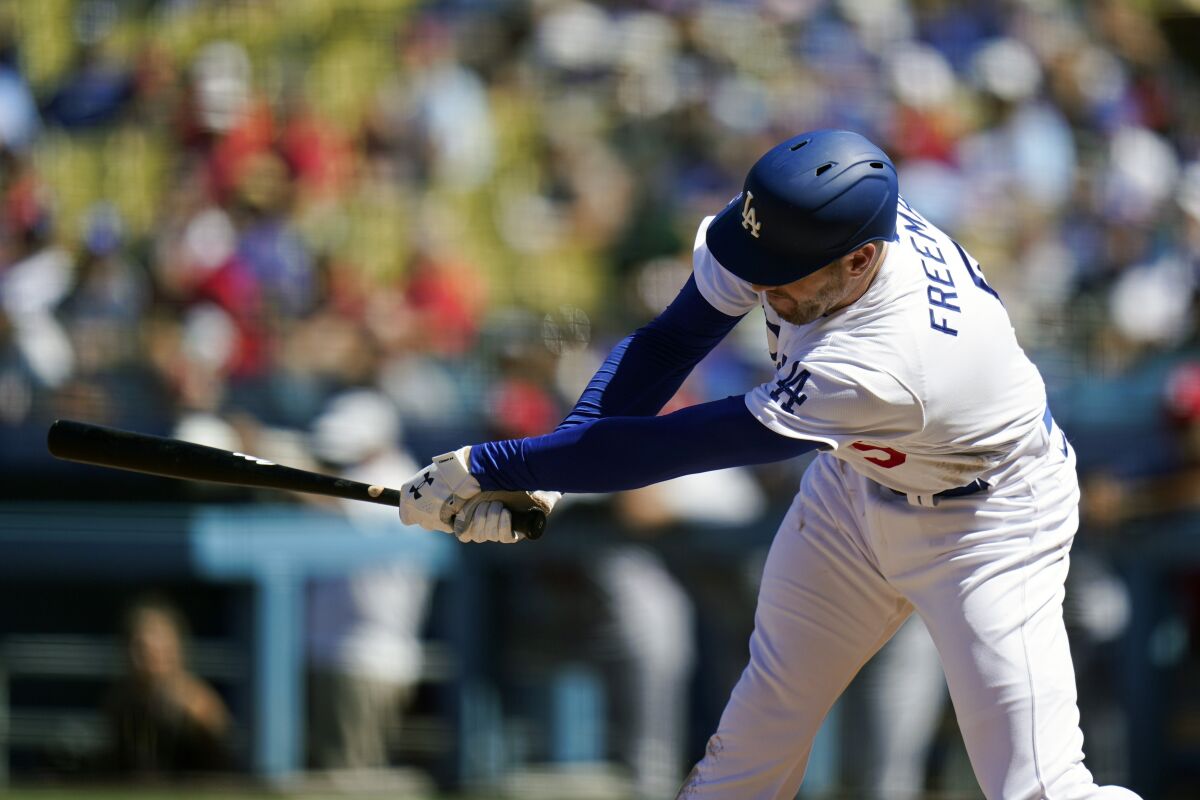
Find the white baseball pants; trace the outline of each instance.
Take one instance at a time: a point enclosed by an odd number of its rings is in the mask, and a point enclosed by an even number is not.
[[[921,507],[865,478],[828,453],[818,456],[805,473],[800,491],[775,537],[764,570],[747,666],[701,759],[681,790],[678,798],[738,800],[792,798],[799,789],[815,734],[832,705],[854,675],[914,609],[924,620],[939,651],[959,725],[976,776],[988,800],[1137,799],[1124,788],[1096,786],[1084,763],[1073,670],[1061,610],[1071,542],[1077,526],[1078,489],[1072,453],[1056,427],[1052,436],[1044,428],[989,492],[941,500],[935,508]]]

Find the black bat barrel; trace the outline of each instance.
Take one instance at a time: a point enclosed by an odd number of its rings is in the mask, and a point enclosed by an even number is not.
[[[232,452],[194,443],[67,420],[58,420],[50,427],[47,443],[51,454],[63,459],[163,476],[245,486],[281,489],[398,505],[399,497],[397,490],[383,490],[379,497],[368,496],[366,485],[303,470],[279,465],[252,455]],[[361,495],[353,489],[362,487]]]

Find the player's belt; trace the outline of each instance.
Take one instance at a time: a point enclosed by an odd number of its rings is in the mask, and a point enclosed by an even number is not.
[[[936,500],[966,496],[989,490],[990,484],[981,479],[977,479],[966,485],[945,490],[936,493],[931,496]],[[892,489],[891,491],[898,495],[907,496],[908,493]]]
[[[990,488],[990,484],[982,479],[977,479],[968,484],[941,491],[931,495],[925,495],[917,493],[908,493],[893,489],[890,489],[894,494],[907,497],[911,505],[920,506],[936,505],[939,500],[950,498],[964,497],[986,491]],[[1049,406],[1047,406],[1042,417],[1042,421],[1048,433],[1052,433],[1054,422]],[[1065,435],[1064,434],[1062,448],[1064,455],[1068,452]]]

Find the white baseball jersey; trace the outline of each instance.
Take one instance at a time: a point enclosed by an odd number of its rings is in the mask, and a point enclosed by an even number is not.
[[[900,199],[898,225],[899,240],[890,244],[874,281],[859,301],[808,324],[797,326],[780,319],[759,292],[723,267],[704,244],[709,217],[702,223],[694,246],[693,267],[697,286],[708,302],[724,313],[736,317],[762,305],[766,314],[769,352],[777,368],[775,378],[746,395],[748,408],[763,424],[778,434],[817,441],[866,477],[905,494],[926,495],[988,479],[1035,426],[1042,424],[1047,402],[1042,380],[1019,346],[1002,303],[967,252]]]

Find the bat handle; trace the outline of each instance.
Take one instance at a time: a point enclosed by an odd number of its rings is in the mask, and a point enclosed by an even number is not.
[[[521,533],[531,540],[539,539],[545,531],[547,523],[547,515],[541,508],[515,509],[510,508],[513,530]],[[391,506],[399,506],[401,499],[399,490],[385,488],[381,486],[366,487],[366,497],[358,497],[369,501]]]
[[[511,511],[513,530],[524,534],[528,539],[533,540],[539,539],[544,533],[547,521],[546,513],[539,509],[532,509],[521,511]]]

